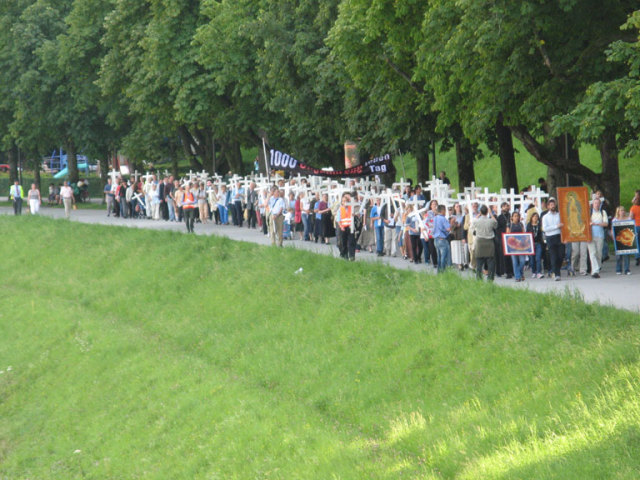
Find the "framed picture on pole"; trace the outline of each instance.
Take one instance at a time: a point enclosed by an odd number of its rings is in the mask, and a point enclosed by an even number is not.
[[[616,221],[612,223],[613,234],[615,245],[615,251],[616,255],[629,255],[638,253],[638,239],[635,230],[635,222],[632,220],[628,221]]]
[[[503,233],[503,252],[505,256],[518,255],[535,255],[535,249],[533,235],[530,233]]]
[[[590,214],[589,193],[587,187],[557,187],[558,203],[558,209],[560,216],[562,225],[561,232],[561,238],[563,243],[576,242],[591,242]]]

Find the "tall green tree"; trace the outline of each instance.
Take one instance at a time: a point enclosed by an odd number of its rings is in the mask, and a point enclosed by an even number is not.
[[[347,74],[344,120],[350,134],[361,139],[362,145],[370,151],[399,150],[412,151],[418,160],[418,181],[429,180],[428,162],[431,143],[435,138],[435,116],[432,110],[432,95],[422,82],[414,79],[417,46],[421,43],[420,27],[427,4],[408,0],[397,1],[383,0],[368,1],[357,0],[340,2],[338,17],[328,36],[328,43],[334,56],[342,63]]]
[[[113,9],[114,1],[94,0],[74,0],[71,10],[65,20],[66,26],[65,32],[58,36],[57,67],[60,72],[64,72],[64,92],[68,97],[68,108],[65,122],[72,147],[68,149],[71,153],[76,147],[90,157],[103,159],[101,165],[105,167],[111,152],[116,150],[119,140],[118,134],[107,121],[109,106],[97,83],[99,76],[101,64],[106,51],[101,41],[105,33],[104,22],[105,18]],[[106,183],[106,175],[102,176]]]
[[[436,104],[441,113],[455,111],[467,136],[478,138],[500,119],[539,161],[563,174],[570,174],[596,188],[602,187],[606,177],[582,165],[571,144],[564,144],[568,138],[555,132],[550,125],[553,116],[571,111],[588,84],[615,74],[615,68],[605,61],[604,48],[619,35],[618,25],[623,22],[632,2],[620,1],[603,3],[595,1],[576,2],[572,0],[550,2],[462,1],[440,0],[432,3],[424,25],[427,42],[421,55],[426,70],[436,61],[446,64],[449,72],[442,79],[435,76]],[[618,186],[608,184],[604,187],[615,197]]]

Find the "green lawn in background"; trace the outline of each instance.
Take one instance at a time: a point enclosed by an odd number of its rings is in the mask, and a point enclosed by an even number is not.
[[[530,185],[538,185],[538,178],[547,176],[547,167],[535,160],[515,138],[514,145],[516,149],[516,165],[519,188],[524,188]],[[487,149],[483,147],[484,156],[474,162],[476,185],[489,188],[490,191],[497,192],[502,188],[502,181],[499,157],[490,153]],[[620,165],[621,203],[629,209],[635,190],[640,189],[640,156],[628,157],[620,154]],[[455,151],[440,152],[437,148],[436,153],[436,176],[444,169],[451,181],[453,188],[459,191]],[[585,146],[580,149],[581,162],[598,173],[601,172],[601,159],[600,154],[594,146]],[[402,155],[406,178],[417,179],[415,159],[411,154]],[[397,171],[397,179],[403,176],[402,160],[397,158],[393,161]],[[430,175],[434,174],[429,163]]]
[[[11,232],[12,241],[0,242],[3,270],[0,300],[0,479],[400,479],[636,479],[640,470],[640,333],[637,314],[585,303],[575,295],[552,296],[503,288],[450,275],[432,276],[363,262],[349,263],[304,251],[270,248],[213,237],[82,224],[44,218],[2,216],[0,229]]]

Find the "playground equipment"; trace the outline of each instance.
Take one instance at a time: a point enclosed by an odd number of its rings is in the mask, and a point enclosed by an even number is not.
[[[59,179],[64,177],[68,175],[68,166],[67,168],[66,166],[52,177],[55,179]],[[78,171],[82,171],[86,173],[87,175],[89,172],[89,166],[86,162],[84,163],[78,163]]]
[[[57,172],[54,176],[55,179],[63,178],[68,175],[68,165],[67,156],[61,148],[59,151],[54,150],[51,156],[44,158],[44,165],[52,172]],[[88,175],[91,168],[87,156],[83,155],[77,155],[78,169]]]

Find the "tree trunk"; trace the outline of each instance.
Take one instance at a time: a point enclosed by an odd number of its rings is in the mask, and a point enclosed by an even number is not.
[[[502,184],[503,188],[508,190],[512,188],[517,192],[518,186],[516,163],[511,130],[503,125],[501,114],[496,123],[496,132],[501,168]]]
[[[231,141],[229,142],[222,142],[221,156],[225,159],[230,171],[234,174],[242,175],[242,157],[241,153],[240,144],[236,141]],[[223,174],[228,173],[223,171],[221,173]]]
[[[415,184],[424,184],[430,180],[429,167],[431,148],[432,143],[431,138],[426,138],[419,136],[410,147],[416,158],[416,179]]]
[[[566,186],[566,176],[559,168],[549,166],[547,169],[547,176],[548,194],[552,197],[557,198],[557,187],[561,187]]]
[[[603,140],[600,145],[600,151],[602,163],[602,169],[601,180],[598,185],[603,192],[604,197],[608,201],[610,209],[609,214],[613,216],[616,208],[620,205],[620,178],[618,148],[615,133],[608,131],[605,132]]]
[[[69,179],[70,183],[77,183],[79,179],[79,176],[77,160],[76,149],[75,145],[73,141],[70,141],[66,147],[67,153],[67,164]]]
[[[99,174],[102,181],[102,186],[104,189],[104,187],[107,183],[109,176],[108,177],[109,169],[109,161],[110,155],[108,152],[104,154],[104,159],[99,161],[100,165],[100,170]]]
[[[260,141],[258,148],[259,173],[265,175],[266,175],[267,171],[267,166],[269,162],[269,150],[268,146]],[[265,159],[265,155],[267,156]]]
[[[430,145],[428,144],[425,149],[416,154],[416,159],[417,175],[416,184],[424,184],[430,180],[429,175]]]
[[[557,197],[557,187],[574,186],[581,186],[583,183],[581,176],[569,173],[568,170],[573,171],[580,165],[579,152],[573,145],[573,139],[570,135],[566,134],[561,136],[552,138],[547,141],[547,145],[553,156],[561,160],[557,166],[549,166],[547,183],[551,192],[547,192],[552,196]]]
[[[594,185],[598,183],[599,175],[587,167],[579,163],[579,159],[570,154],[568,159],[566,159],[562,148],[558,148],[557,142],[548,142],[543,145],[523,126],[510,126],[513,135],[520,140],[526,149],[540,162],[549,167],[557,169],[565,174],[569,174],[590,185]]]
[[[33,183],[35,183],[38,190],[42,192],[41,185],[41,165],[40,156],[36,153],[33,160],[34,176]]]
[[[474,154],[473,149],[468,139],[462,137],[456,140],[455,144],[456,148],[456,154],[459,185],[458,183],[458,188],[461,192],[466,187],[471,186],[471,182],[475,182],[474,164],[473,164],[475,155]]]
[[[576,166],[580,164],[579,150],[574,147],[573,137],[567,134],[555,138],[555,143],[557,151],[557,155],[563,159],[566,165]],[[579,176],[571,173],[567,173],[566,182],[566,186],[583,186],[583,181]]]
[[[178,172],[178,149],[176,148],[172,148],[171,157],[171,176],[172,174],[175,180],[179,177]]]
[[[569,179],[570,183],[586,183],[593,189],[601,189],[612,206],[619,204],[620,188],[618,150],[615,135],[609,131],[605,132],[600,147],[602,163],[602,173],[599,174],[579,163],[579,157],[576,150],[570,147],[570,137],[566,135],[564,143],[556,140],[553,150],[541,144],[522,126],[510,127],[515,136],[520,139],[530,153],[539,161],[552,169],[557,177],[556,171],[561,172],[565,177],[561,184],[566,184],[566,174],[572,175]],[[548,185],[551,187],[551,177]],[[560,153],[564,146],[564,153]]]
[[[9,166],[9,170],[10,184],[12,184],[19,179],[18,170],[18,153],[15,144],[12,144],[11,148],[8,150],[7,155]]]

